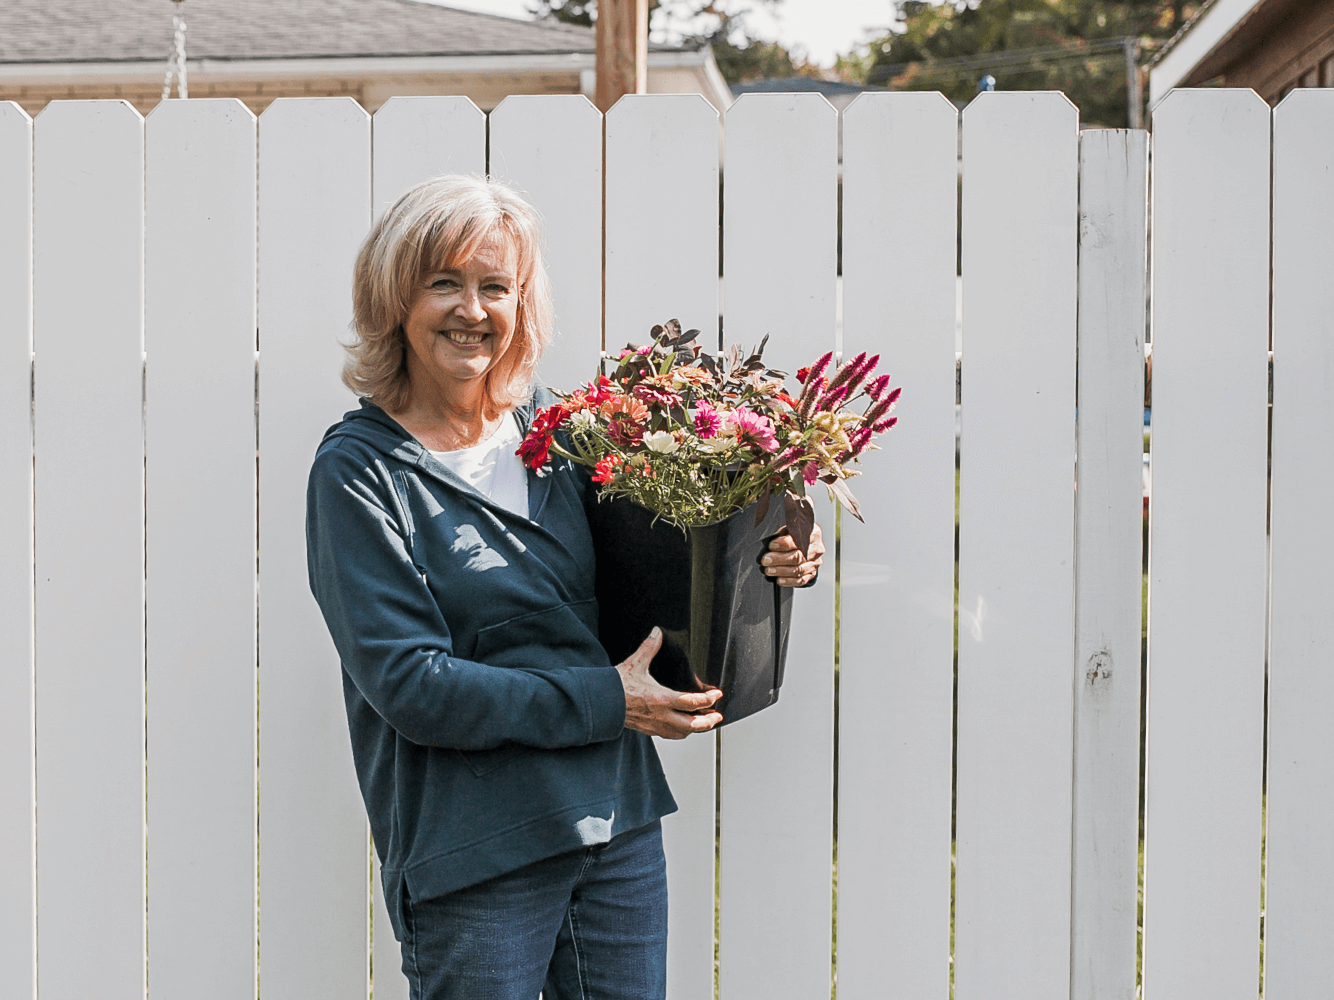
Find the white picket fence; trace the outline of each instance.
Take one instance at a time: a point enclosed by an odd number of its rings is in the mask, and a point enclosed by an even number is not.
[[[1274,1000],[1326,996],[1334,979],[1334,583],[1334,281],[1334,92],[1296,91],[1274,113],[1250,91],[1178,91],[1155,112],[1150,207],[1147,133],[1078,130],[1076,110],[1060,94],[985,93],[962,114],[963,361],[957,698],[954,691],[955,283],[958,112],[937,94],[864,94],[843,114],[843,332],[848,350],[881,350],[904,391],[900,424],[857,485],[869,523],[843,522],[840,562],[799,598],[785,688],[777,707],[722,733],[662,748],[681,811],[666,821],[671,885],[671,997],[713,996],[715,803],[720,803],[718,978],[722,1000],[806,1000],[830,996],[836,815],[838,998],[947,998],[953,969],[958,1000],[1129,1000],[1135,995],[1141,606],[1140,492],[1147,221],[1151,214],[1155,388],[1143,988],[1152,1000],[1255,998],[1261,960],[1263,765],[1268,757],[1264,973]],[[336,659],[307,587],[303,535],[304,478],[319,435],[353,402],[336,377],[350,313],[349,262],[373,215],[413,181],[444,171],[489,171],[523,188],[545,215],[561,330],[544,375],[562,386],[590,377],[604,329],[613,348],[672,315],[747,345],[773,333],[767,357],[791,369],[835,345],[838,114],[818,95],[747,95],[726,114],[724,302],[719,294],[719,119],[698,96],[629,97],[603,118],[581,96],[510,97],[487,118],[463,98],[393,99],[372,118],[349,99],[279,100],[257,121],[236,101],[170,101],[143,120],[124,102],[55,103],[32,123],[15,104],[0,107],[0,996],[49,1000],[292,1000],[365,998],[406,997],[394,943],[372,884],[365,819],[353,777]],[[842,583],[841,670],[833,675],[835,575]],[[957,878],[951,943],[952,788],[957,781]],[[1272,276],[1273,449],[1266,430]]]

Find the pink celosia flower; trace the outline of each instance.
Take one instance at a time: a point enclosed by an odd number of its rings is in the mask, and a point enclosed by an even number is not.
[[[701,400],[697,405],[694,420],[695,431],[701,439],[710,439],[717,435],[721,427],[721,417],[717,410],[708,402]]]

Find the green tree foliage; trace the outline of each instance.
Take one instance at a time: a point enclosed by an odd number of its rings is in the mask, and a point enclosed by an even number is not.
[[[762,40],[751,34],[746,16],[756,5],[771,8],[782,0],[757,0],[755,4],[722,0],[648,0],[651,30],[668,35],[683,42],[706,42],[711,45],[720,71],[729,84],[757,79],[798,75],[818,75],[818,68],[809,65],[799,52],[791,52],[778,43]],[[536,0],[529,12],[539,18],[552,18],[560,22],[591,27],[596,17],[597,0]]]
[[[999,90],[1063,90],[1079,107],[1083,124],[1125,128],[1129,121],[1125,57],[1116,40],[1128,37],[1138,41],[1142,56],[1154,51],[1202,7],[1198,0],[972,0],[968,2],[898,0],[897,13],[901,30],[871,44],[869,59],[847,58],[840,67],[845,73],[900,90],[939,90],[958,102],[972,98],[983,75],[992,75]],[[962,63],[944,62],[979,56]],[[994,64],[984,57],[995,55]]]

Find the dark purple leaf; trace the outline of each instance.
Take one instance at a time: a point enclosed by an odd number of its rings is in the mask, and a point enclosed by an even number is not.
[[[787,529],[797,547],[804,557],[808,557],[808,550],[812,528],[814,524],[814,515],[813,506],[809,497],[797,495],[789,491],[784,495],[784,509]]]
[[[757,503],[757,511],[754,524],[757,528],[763,522],[769,511],[771,503],[771,494],[767,492],[762,494]]]

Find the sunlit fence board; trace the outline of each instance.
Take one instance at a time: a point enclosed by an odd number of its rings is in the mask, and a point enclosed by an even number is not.
[[[255,984],[255,509],[255,425],[254,421],[256,126],[254,117],[239,100],[163,101],[146,122],[145,298],[147,502],[147,615],[149,892],[149,989],[152,994],[222,1000],[250,995]]]
[[[804,1000],[830,995],[833,688],[833,578],[827,570],[813,588],[796,593],[784,685],[777,705],[722,732],[720,989],[725,1000],[755,997]],[[837,115],[820,95],[745,95],[728,111],[725,177],[724,320],[727,340],[749,349],[770,333],[774,335],[765,357],[773,364],[793,370],[834,346],[837,191]],[[833,549],[833,514],[826,496],[815,495],[816,508],[829,548]]]
[[[1334,564],[1334,526],[1329,515],[1334,488],[1334,289],[1330,285],[1328,242],[1334,222],[1334,91],[1303,89],[1292,93],[1274,113],[1274,330],[1271,645],[1270,657],[1265,975],[1266,996],[1275,1000],[1294,1000],[1326,992],[1334,978],[1334,872],[1329,832],[1334,823],[1334,751],[1330,741],[1334,712],[1334,589],[1329,568]]]
[[[843,235],[844,353],[881,352],[882,366],[905,391],[901,425],[881,440],[884,450],[866,457],[864,473],[852,483],[868,522],[842,517],[842,598],[839,695],[838,988],[845,1000],[887,996],[942,998],[948,996],[952,729],[956,199],[957,109],[937,94],[871,94],[860,96],[844,114]]]
[[[542,215],[546,246],[546,265],[552,282],[556,314],[554,337],[538,370],[542,383],[566,390],[592,377],[601,343],[602,244],[602,115],[582,95],[538,95],[508,97],[489,116],[489,170],[492,176],[518,189]]]
[[[468,98],[459,96],[400,96],[391,98],[377,110],[373,118],[373,208],[377,217],[410,187],[424,180],[443,174],[484,175],[485,168],[486,119],[484,115]]]
[[[1256,996],[1259,952],[1261,783],[1266,581],[1267,326],[1269,243],[1269,108],[1250,90],[1192,90],[1173,93],[1155,110],[1153,165],[1153,487],[1151,525],[1144,984],[1148,1000],[1239,1000]]]
[[[441,174],[456,173],[482,176],[485,172],[486,120],[482,112],[466,97],[393,97],[380,108],[372,118],[372,200],[376,215],[386,210],[398,197],[415,184]],[[378,1000],[391,1000],[408,995],[408,982],[400,973],[400,952],[385,912],[379,865],[375,864],[372,890],[375,912],[373,927],[373,983]]]
[[[32,122],[16,103],[0,101],[0,637],[0,769],[0,898],[6,901],[0,913],[0,995],[26,1000],[35,998],[34,850],[33,715],[32,658],[33,653],[32,430],[30,417],[32,177]]]
[[[1065,997],[1069,989],[1071,758],[1071,665],[1073,654],[1077,111],[1060,93],[987,93],[971,103],[963,115],[963,415],[960,496],[957,849],[955,981],[958,1000],[1010,1000]]]
[[[144,983],[144,500],[142,414],[143,120],[127,102],[53,102],[35,124],[34,348],[36,355],[36,550],[41,561],[36,586],[39,978],[43,1000],[141,997]]]
[[[704,348],[716,349],[718,294],[718,116],[710,104],[695,96],[625,96],[607,117],[608,347],[613,354],[628,342],[645,343],[651,326],[677,316],[687,328],[699,327]],[[672,997],[688,1000],[713,994],[713,960],[716,736],[694,736],[680,742],[655,740],[680,811],[664,820],[664,842],[668,860],[669,896],[669,987]]]
[[[706,348],[715,349],[718,311],[718,119],[716,111],[699,95],[629,96],[622,99],[607,115],[606,347],[612,353],[631,342],[642,343],[653,325],[675,317],[687,328],[699,328]]]
[[[1080,142],[1077,549],[1072,899],[1071,995],[1082,1000],[1134,1000],[1136,985],[1142,549],[1142,479],[1148,132],[1092,129],[1083,131]]]
[[[355,253],[369,226],[371,211],[370,119],[353,100],[332,98],[278,100],[260,120],[260,545],[260,748],[261,979],[265,1000],[347,1000],[366,996],[367,884],[366,815],[355,782],[337,657],[308,585],[304,535],[305,481],[322,432],[355,403],[338,379],[351,315],[351,269]]]

